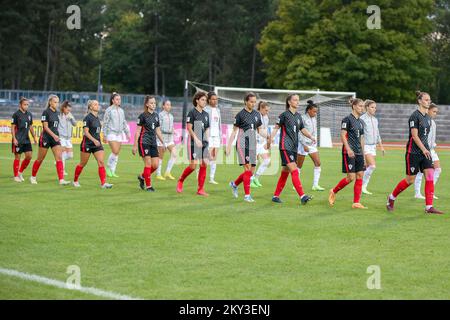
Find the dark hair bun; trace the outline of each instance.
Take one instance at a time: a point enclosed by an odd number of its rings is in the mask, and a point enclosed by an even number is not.
[[[314,101],[312,100],[308,100],[307,103],[309,105],[314,105]]]
[[[423,92],[419,91],[414,92],[416,93],[416,97],[419,97],[423,94],[421,93]]]

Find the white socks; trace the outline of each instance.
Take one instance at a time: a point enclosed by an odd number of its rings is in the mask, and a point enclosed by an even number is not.
[[[162,166],[162,162],[164,162],[160,159],[159,158],[159,162],[157,170],[157,176],[161,176]]]
[[[166,174],[171,173],[171,171],[176,161],[176,157],[171,157],[168,162],[166,170]],[[163,166],[161,165],[162,161],[160,161],[160,165]]]
[[[65,161],[73,158],[73,152],[64,152],[66,151],[62,152],[62,157],[63,167],[65,171],[66,164],[65,166]]]
[[[434,171],[434,184],[436,185],[438,181],[441,174],[442,170],[441,168],[436,168]]]
[[[421,193],[421,186],[423,177],[423,173],[419,172],[416,176],[415,181],[415,186],[414,184],[415,191],[415,195],[420,195]]]
[[[321,167],[315,167],[314,170],[314,175],[313,186],[315,187],[319,186],[319,182],[321,173]]]
[[[264,159],[262,163],[259,167],[255,175],[255,178],[259,179],[260,175],[261,177],[267,169],[270,164],[271,161],[269,157],[268,159]]]
[[[210,180],[214,180],[216,171],[217,164],[216,161],[210,161]]]
[[[376,168],[376,166],[370,165],[366,170],[364,174],[363,181],[363,186],[367,187],[367,186],[369,183],[372,175]]]
[[[111,153],[108,159],[108,166],[112,173],[115,173],[119,157],[112,153]]]

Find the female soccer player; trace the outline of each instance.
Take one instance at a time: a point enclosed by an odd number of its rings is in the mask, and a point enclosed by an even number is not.
[[[414,183],[417,173],[422,172],[425,176],[426,181],[425,186],[425,201],[426,203],[425,212],[429,214],[443,214],[443,212],[438,210],[433,207],[434,193],[434,172],[432,160],[431,149],[428,142],[428,138],[431,128],[431,119],[427,113],[431,103],[431,99],[428,93],[417,91],[416,94],[417,98],[418,108],[410,117],[408,122],[409,126],[409,139],[406,148],[405,163],[406,161],[406,178],[399,183],[388,198],[387,206],[387,210],[391,212],[394,210],[394,204],[396,199],[400,193],[407,189],[410,185]]]
[[[104,143],[108,143],[111,149],[111,153],[108,159],[107,168],[106,170],[108,177],[112,177],[119,178],[116,174],[116,170],[122,143],[127,142],[130,138],[130,131],[125,116],[124,111],[121,107],[121,96],[117,93],[114,92],[110,99],[110,106],[106,109],[104,117]],[[126,140],[124,137],[126,134]]]
[[[139,154],[142,158],[144,162],[144,171],[138,178],[141,189],[149,192],[153,192],[156,190],[152,187],[151,178],[151,174],[158,168],[159,156],[156,137],[161,141],[161,145],[165,148],[166,147],[164,139],[160,129],[160,119],[158,115],[155,111],[156,107],[156,98],[152,96],[146,96],[144,102],[144,112],[138,116],[137,129],[132,150],[133,155],[135,155],[139,149]]]
[[[317,119],[318,107],[312,100],[308,100],[306,110],[304,115],[302,115],[303,125],[314,138],[314,142],[308,138],[301,132],[299,136],[300,141],[299,142],[297,164],[300,173],[303,166],[306,156],[309,155],[314,164],[314,177],[312,189],[314,191],[324,191],[325,189],[320,186],[319,183],[321,172],[321,163],[318,149],[317,144]]]
[[[79,177],[89,160],[91,154],[93,154],[98,163],[98,172],[101,184],[101,188],[106,189],[110,189],[114,186],[106,182],[106,172],[104,164],[104,150],[101,142],[100,135],[102,127],[98,117],[99,107],[98,101],[94,100],[88,100],[88,113],[83,120],[83,134],[84,134],[82,142],[80,146],[80,162],[75,169],[73,187],[80,187]]]
[[[175,180],[171,173],[172,168],[176,162],[177,157],[175,144],[174,141],[174,116],[170,113],[171,109],[171,101],[167,100],[162,104],[163,111],[159,113],[160,130],[161,130],[164,144],[157,140],[159,156],[159,161],[157,171],[157,179],[160,180],[167,180],[165,179]],[[170,156],[164,176],[161,175],[162,165],[165,151],[169,151]]]
[[[337,193],[349,184],[356,179],[354,186],[354,199],[352,207],[354,209],[367,209],[360,202],[362,191],[363,178],[365,167],[365,161],[363,153],[364,147],[364,124],[360,118],[364,111],[364,103],[362,99],[350,99],[350,103],[352,108],[352,113],[343,119],[341,125],[341,139],[343,144],[342,151],[342,167],[343,173],[347,173],[347,177],[341,180],[335,188],[330,190],[329,199],[329,203],[332,207],[334,205]]]
[[[203,92],[198,92],[194,95],[193,102],[194,108],[187,114],[187,128],[189,135],[187,148],[190,164],[183,172],[178,181],[176,190],[179,194],[183,192],[183,184],[185,180],[191,173],[195,171],[196,167],[200,162],[200,168],[198,176],[198,188],[197,195],[204,196],[208,196],[204,189],[204,185],[206,177],[207,166],[209,159],[208,145],[209,131],[210,124],[208,115],[204,108],[206,107],[207,99],[207,94]]]
[[[40,137],[39,144],[39,148],[37,160],[33,163],[32,174],[30,178],[31,184],[37,184],[36,176],[41,165],[47,154],[49,148],[51,148],[55,158],[56,163],[56,167],[60,185],[67,185],[71,183],[64,180],[64,171],[62,159],[62,149],[59,136],[58,128],[59,122],[59,118],[57,109],[59,104],[59,97],[55,95],[48,96],[47,109],[43,112],[41,120],[43,127],[43,131]]]
[[[255,188],[262,187],[262,185],[259,180],[259,179],[264,173],[267,169],[271,161],[271,157],[269,148],[267,143],[267,139],[264,139],[261,135],[257,134],[257,158],[261,159],[262,163],[260,165],[258,169],[251,179],[251,187]],[[262,129],[268,133],[269,125],[269,117],[268,115],[270,111],[270,107],[267,102],[261,100],[258,104],[258,112],[260,113],[262,124]]]
[[[72,107],[68,101],[64,101],[61,105],[60,109],[58,130],[60,138],[62,149],[62,159],[64,171],[64,176],[68,175],[65,169],[65,161],[73,158],[73,148],[71,138],[72,140],[72,132],[73,126],[76,126],[76,121],[71,112]]]
[[[15,157],[13,164],[14,181],[19,182],[24,182],[23,173],[28,166],[32,158],[32,148],[29,133],[31,132],[35,144],[38,142],[34,130],[32,127],[33,121],[32,114],[28,111],[29,103],[28,99],[21,97],[19,103],[19,109],[13,114],[11,122],[12,144],[12,151]],[[24,153],[25,157],[20,166],[21,154]]]
[[[300,179],[297,164],[297,155],[299,140],[299,134],[300,132],[314,143],[316,142],[315,138],[304,126],[302,117],[297,111],[300,100],[298,94],[290,94],[286,99],[286,111],[280,115],[275,126],[274,130],[271,135],[271,140],[275,137],[279,129],[281,129],[281,133],[279,147],[282,163],[282,169],[272,201],[278,203],[282,203],[280,196],[286,184],[289,174],[291,174],[292,183],[300,198],[302,204],[304,205],[313,198],[305,194]]]
[[[209,183],[215,185],[219,184],[215,180],[215,176],[217,164],[216,162],[217,158],[218,151],[221,146],[222,134],[222,124],[221,111],[218,105],[218,97],[215,92],[209,92],[207,96],[207,100],[208,106],[204,109],[208,114],[210,121],[210,133],[209,142],[210,164],[210,174]]]
[[[364,122],[364,154],[367,167],[363,178],[363,182],[362,193],[369,195],[373,194],[366,189],[370,181],[372,175],[376,168],[377,145],[379,145],[381,149],[383,156],[385,155],[385,150],[381,138],[379,131],[378,124],[378,120],[375,116],[377,108],[375,101],[370,100],[366,100],[364,103],[366,113],[362,115],[360,119]]]
[[[442,171],[439,158],[437,153],[435,149],[437,147],[436,140],[436,124],[434,119],[436,118],[438,112],[438,108],[436,104],[431,104],[429,108],[428,113],[431,119],[431,127],[430,132],[428,138],[428,143],[430,148],[430,152],[432,157],[434,172],[434,185],[436,185],[438,181]],[[415,198],[422,199],[426,199],[421,193],[421,187],[423,175],[420,171],[416,176],[415,183]],[[434,199],[438,199],[435,195]]]
[[[269,140],[267,133],[262,128],[261,114],[253,109],[256,104],[256,95],[253,93],[248,93],[244,99],[245,107],[237,114],[235,118],[233,130],[227,144],[226,153],[227,157],[231,152],[231,146],[237,134],[236,147],[240,166],[244,167],[244,172],[234,181],[230,182],[230,186],[234,197],[238,199],[238,186],[243,183],[245,192],[244,201],[249,202],[254,202],[251,196],[250,191],[251,178],[256,166],[256,148],[257,144],[255,130],[265,139]]]

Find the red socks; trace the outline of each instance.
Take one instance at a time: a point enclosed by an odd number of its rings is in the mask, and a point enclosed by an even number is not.
[[[434,194],[434,181],[432,180],[426,180],[425,187],[426,206],[433,206]]]
[[[281,175],[278,181],[275,193],[274,194],[275,197],[279,197],[285,186],[289,175],[289,172],[287,171],[283,171],[282,170]]]
[[[198,191],[203,190],[206,178],[207,170],[207,166],[205,165],[201,165],[199,170],[198,181]]]
[[[187,167],[182,174],[182,175],[179,180],[182,182],[184,182],[184,181],[191,173],[195,171],[196,170],[189,167]]]
[[[252,173],[251,171],[245,171],[243,174],[243,181],[245,196],[250,195],[250,185],[251,181]]]
[[[291,174],[292,182],[297,192],[300,197],[303,197],[304,193],[299,176],[299,173],[297,168],[296,170],[291,172]]]
[[[151,179],[152,167],[145,167],[144,170],[143,177],[145,181],[146,187],[149,188],[151,187]]]
[[[63,180],[64,178],[64,169],[63,162],[61,161],[56,161],[56,167],[57,173],[59,180]]]
[[[17,177],[18,175],[20,163],[20,160],[16,160],[16,158],[13,163],[13,167],[14,177]]]
[[[99,167],[98,170],[99,178],[100,176],[101,185],[104,185],[106,182],[106,172],[105,167]]]
[[[410,186],[406,180],[407,179],[404,179],[397,185],[392,194],[392,195],[395,199],[399,194],[405,190]]]
[[[354,203],[360,203],[362,193],[362,189],[363,181],[362,179],[356,179],[354,186]]]
[[[351,182],[347,181],[347,178],[345,178],[341,180],[338,184],[333,190],[334,193],[337,193],[344,188]]]
[[[32,160],[26,159],[25,158],[22,162],[22,163],[19,170],[20,173],[23,173],[26,169],[31,161]]]
[[[245,172],[241,174],[234,182],[237,187],[239,185],[243,182],[244,174],[245,176]]]
[[[42,162],[41,162],[37,160],[36,160],[33,165],[32,170],[32,177],[36,177],[38,171],[40,167]]]
[[[83,170],[83,167],[79,165],[78,164],[75,170],[74,177],[74,182],[78,182],[79,178],[79,177],[81,174]]]

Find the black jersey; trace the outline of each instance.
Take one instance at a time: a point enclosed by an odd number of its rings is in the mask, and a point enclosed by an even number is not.
[[[256,151],[256,137],[255,130],[262,126],[261,114],[257,111],[253,110],[249,113],[244,107],[235,117],[234,126],[240,129],[238,134],[236,147],[239,149],[250,149]]]
[[[59,135],[58,131],[59,119],[59,114],[57,111],[53,111],[49,106],[43,113],[41,119],[42,123],[46,122],[48,123],[48,127],[54,134]],[[45,137],[50,136],[44,130],[44,135]]]
[[[99,118],[91,113],[88,113],[83,120],[83,129],[88,128],[91,136],[100,142],[101,142],[101,140],[100,135],[102,126],[100,121]],[[84,135],[82,144],[91,147],[91,148],[95,146],[94,142],[93,142]]]
[[[209,114],[205,111],[200,112],[195,108],[194,108],[188,113],[187,118],[187,123],[193,125],[192,129],[196,135],[202,142],[206,143],[209,141],[208,140],[205,133],[208,128],[210,127],[210,123],[208,115]],[[191,136],[191,144],[194,144],[194,140]]]
[[[15,135],[19,145],[27,144],[31,144],[29,137],[29,132],[33,122],[32,115],[30,112],[26,111],[25,113],[20,110],[19,110],[14,113],[12,117],[11,124],[15,125]]]
[[[159,115],[155,112],[151,113],[147,112],[143,112],[145,113],[140,114],[138,118],[137,125],[141,127],[141,131],[139,139],[139,143],[142,144],[155,146],[157,145],[156,136],[156,128],[160,127]]]
[[[347,131],[347,137],[348,143],[350,147],[355,154],[359,155],[363,154],[361,142],[361,138],[364,134],[364,124],[362,120],[358,118],[358,119],[352,114],[349,115],[342,120],[341,129]],[[346,154],[345,146],[343,146],[343,153]]]
[[[276,124],[280,127],[281,131],[279,147],[280,150],[285,150],[297,153],[298,147],[298,140],[299,132],[304,128],[304,124],[301,115],[297,112],[293,113],[289,110],[285,110],[279,117]]]
[[[407,145],[407,153],[418,154],[422,154],[421,150],[414,141],[412,135],[412,128],[418,129],[418,135],[421,141],[427,150],[430,150],[430,147],[428,143],[428,136],[430,132],[431,126],[431,119],[427,114],[423,115],[418,109],[409,117],[409,139]]]

